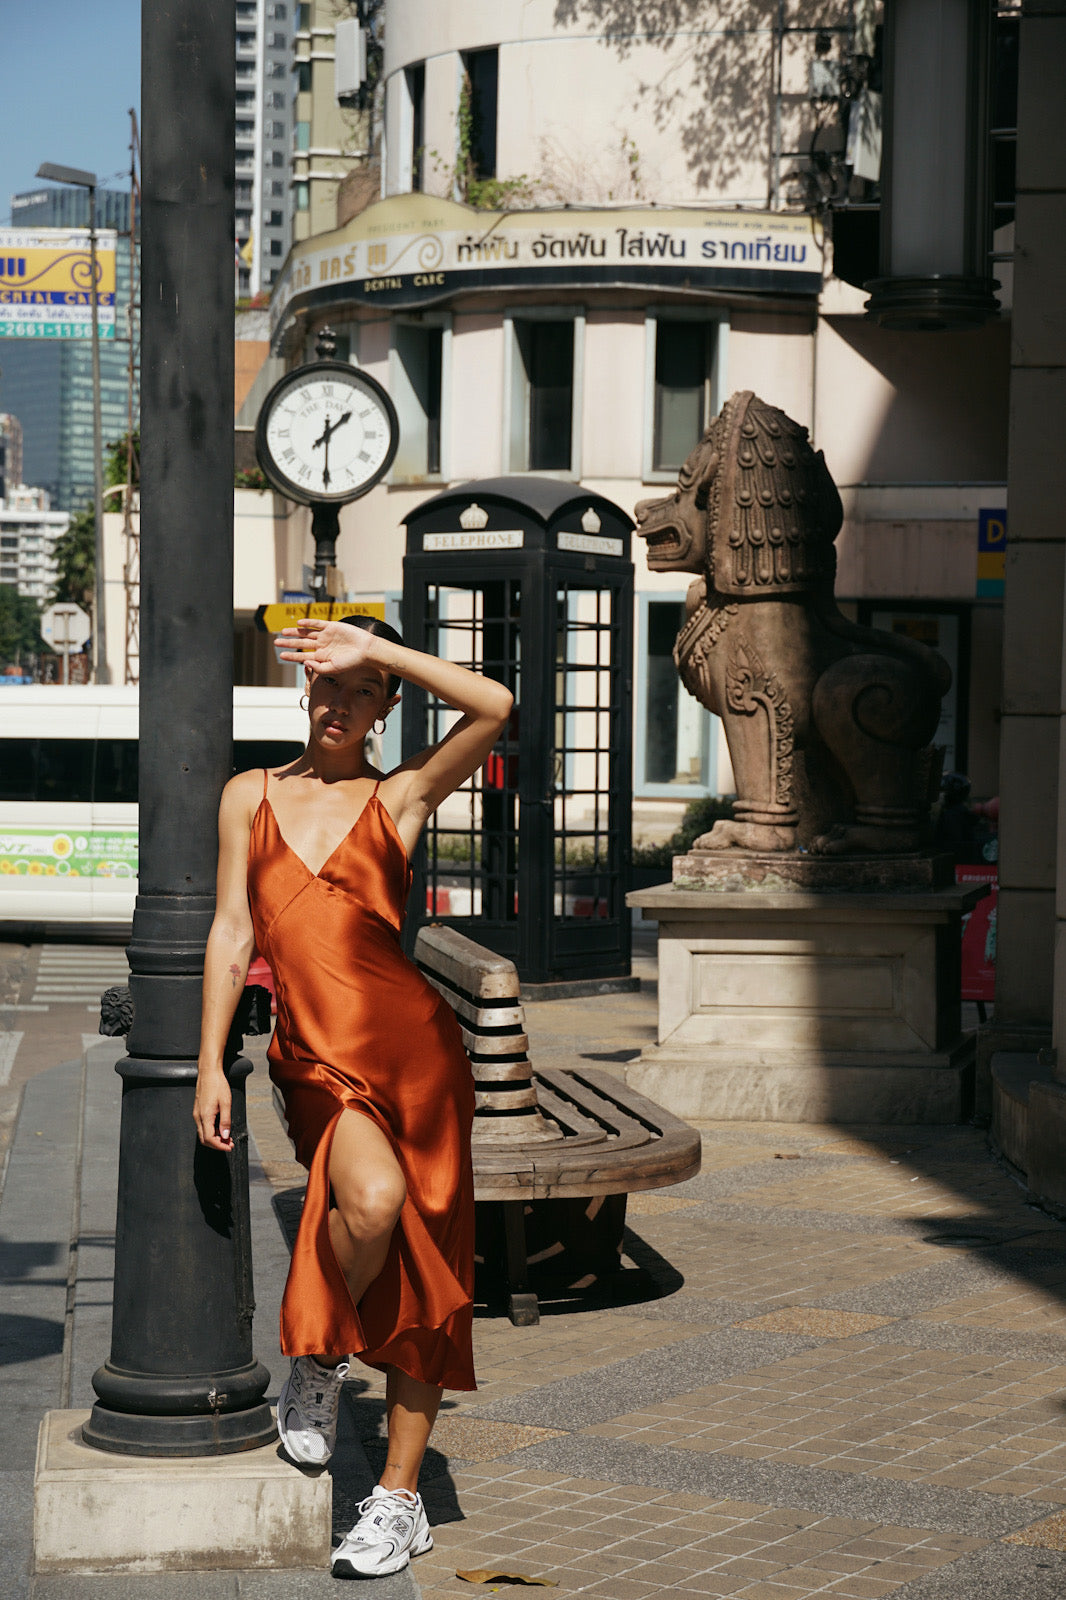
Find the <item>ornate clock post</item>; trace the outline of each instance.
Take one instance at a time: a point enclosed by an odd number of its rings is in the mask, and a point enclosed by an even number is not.
[[[256,450],[260,466],[273,487],[286,498],[311,507],[316,556],[312,584],[316,600],[326,599],[328,569],[335,565],[340,506],[365,495],[387,472],[396,454],[399,421],[385,388],[360,369],[335,359],[336,339],[332,329],[323,328],[315,345],[319,359],[286,373],[266,396],[256,426]]]

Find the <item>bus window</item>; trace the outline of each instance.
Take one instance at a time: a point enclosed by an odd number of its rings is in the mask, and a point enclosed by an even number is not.
[[[138,799],[138,744],[135,739],[101,738],[96,745],[93,790],[93,798],[95,803],[136,803]]]
[[[91,801],[92,770],[94,741],[85,739],[44,739],[39,741],[37,767],[36,800],[43,802],[63,801],[86,802]]]
[[[36,791],[36,764],[38,739],[0,739],[0,801],[33,801]]]
[[[255,769],[269,768],[274,769],[288,765],[303,753],[304,746],[294,741],[276,740],[235,740],[233,750],[233,772],[237,773]]]

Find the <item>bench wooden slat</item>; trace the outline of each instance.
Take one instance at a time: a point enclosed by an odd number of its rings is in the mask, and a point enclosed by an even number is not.
[[[519,979],[513,963],[448,927],[429,926],[420,929],[415,946],[415,959],[476,999],[517,999],[520,993]]]
[[[423,969],[423,974],[435,989],[446,999],[462,1020],[478,1028],[496,1029],[511,1028],[524,1029],[524,1010],[522,1004],[482,1007],[468,999],[456,989],[428,969]]]
[[[538,1104],[536,1088],[532,1084],[526,1089],[511,1089],[499,1091],[485,1091],[475,1088],[475,1103],[478,1109],[499,1110],[509,1110],[513,1108],[535,1108]],[[500,1118],[501,1126],[504,1120]]]
[[[491,1059],[483,1062],[472,1062],[473,1073],[475,1084],[482,1082],[524,1082],[532,1080],[533,1070],[528,1058],[522,1061],[512,1062],[498,1062]]]
[[[522,1033],[488,1037],[469,1032],[466,1028],[462,1028],[464,1046],[469,1054],[482,1058],[496,1056],[508,1056],[527,1055],[529,1042],[526,1034]]]

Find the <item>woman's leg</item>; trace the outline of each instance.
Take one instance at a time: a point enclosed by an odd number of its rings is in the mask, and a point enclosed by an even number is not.
[[[340,1115],[333,1136],[329,1167],[329,1178],[335,1204],[329,1212],[330,1242],[356,1305],[383,1268],[395,1227],[406,1197],[406,1182],[389,1140],[373,1121],[359,1112],[345,1111]],[[340,1358],[333,1355],[325,1358],[326,1365]]]
[[[379,1480],[383,1487],[391,1490],[404,1489],[416,1494],[420,1467],[442,1397],[441,1388],[416,1379],[390,1366],[387,1372],[388,1453],[386,1463]]]

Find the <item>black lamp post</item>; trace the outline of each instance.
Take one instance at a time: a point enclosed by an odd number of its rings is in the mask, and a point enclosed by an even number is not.
[[[193,1122],[203,952],[213,912],[217,799],[231,769],[232,710],[233,316],[232,286],[235,12],[216,0],[143,0],[143,148],[140,793],[140,881],[129,953],[135,1016],[124,1061],[114,1308],[111,1355],[93,1379],[99,1399],[83,1432],[87,1442],[113,1452],[159,1456],[208,1455],[254,1448],[275,1437],[264,1396],[270,1374],[253,1358],[244,1081],[251,1066],[230,1053],[235,1153],[229,1157],[199,1147]]]

